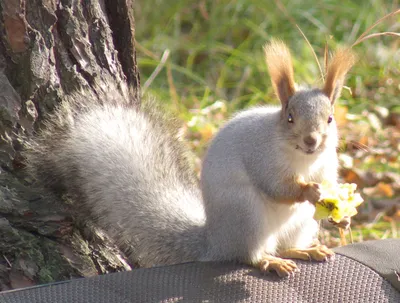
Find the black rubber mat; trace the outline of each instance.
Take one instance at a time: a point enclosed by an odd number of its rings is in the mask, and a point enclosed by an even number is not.
[[[353,258],[338,254],[333,261],[321,263],[298,261],[300,271],[291,277],[282,279],[273,274],[264,275],[254,268],[227,263],[199,262],[136,270],[84,279],[79,279],[57,284],[14,291],[0,294],[0,303],[11,303],[79,303],[156,302],[301,302],[400,302],[400,292],[387,280],[381,276],[374,270]],[[373,242],[361,245],[362,249],[353,246],[349,246],[353,252],[359,250],[361,256],[369,253],[365,246],[380,247],[385,247],[385,241]],[[390,251],[397,252],[390,256],[399,259],[400,245],[400,240],[393,240],[389,243]],[[394,274],[400,272],[400,268],[391,268]],[[346,252],[346,248],[341,248],[340,253]],[[380,262],[385,262],[386,254]],[[375,259],[381,256],[375,255]]]

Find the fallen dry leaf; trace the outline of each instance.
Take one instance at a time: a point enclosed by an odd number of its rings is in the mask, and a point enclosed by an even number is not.
[[[392,197],[394,194],[394,192],[390,184],[385,183],[383,182],[379,182],[377,186],[378,190],[387,197]]]

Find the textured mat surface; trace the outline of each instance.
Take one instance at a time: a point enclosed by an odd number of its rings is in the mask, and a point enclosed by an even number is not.
[[[391,284],[370,268],[350,258],[338,254],[334,261],[323,263],[298,262],[301,271],[292,277],[280,279],[275,275],[262,275],[255,269],[232,264],[210,263],[191,263],[147,269],[141,269],[86,279],[73,280],[65,283],[16,291],[10,293],[0,294],[0,303],[62,303],[106,303],[129,302],[272,302],[276,303],[283,302],[400,302],[400,293]]]
[[[357,261],[369,267],[374,270],[387,280],[400,292],[400,239],[388,239],[382,240],[368,241],[342,247],[335,248],[335,252],[344,255]]]

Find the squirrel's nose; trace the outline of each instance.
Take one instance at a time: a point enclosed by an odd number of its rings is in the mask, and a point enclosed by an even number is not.
[[[317,142],[317,136],[313,134],[306,136],[303,140],[306,146],[310,148],[314,148],[316,146]]]

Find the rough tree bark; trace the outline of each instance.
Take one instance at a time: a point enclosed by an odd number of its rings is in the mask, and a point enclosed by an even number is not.
[[[23,172],[23,160],[19,154],[21,145],[14,135],[21,132],[32,134],[40,125],[41,118],[63,100],[70,98],[104,97],[111,85],[125,100],[134,100],[139,92],[139,77],[136,65],[132,0],[0,0],[0,22],[1,32],[0,55],[0,261],[0,290],[21,287],[84,276],[89,276],[129,268],[122,255],[102,234],[86,222],[75,222],[73,212],[54,197],[45,197],[36,189],[31,186],[31,182]]]

